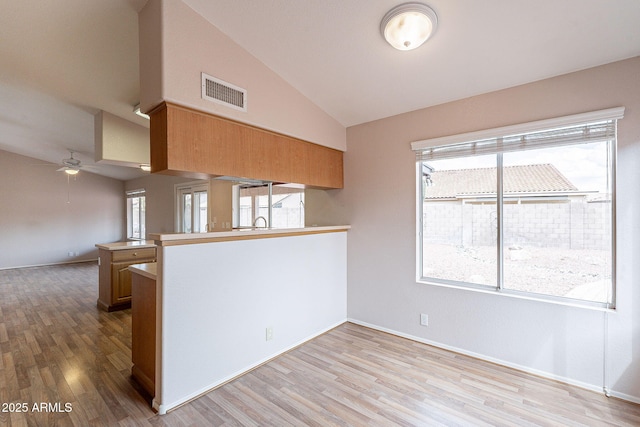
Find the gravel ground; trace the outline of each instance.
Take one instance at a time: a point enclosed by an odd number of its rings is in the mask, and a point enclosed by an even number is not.
[[[611,280],[610,273],[609,253],[605,251],[549,248],[505,249],[504,278],[506,288],[558,296],[564,296],[579,286],[603,287]],[[452,280],[492,285],[496,286],[496,247],[478,247],[466,248],[458,246],[438,245],[424,245],[424,273],[425,277],[444,278]]]

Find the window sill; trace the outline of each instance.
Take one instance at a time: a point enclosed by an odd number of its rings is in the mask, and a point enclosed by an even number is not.
[[[473,286],[466,286],[439,282],[425,278],[417,278],[416,283],[459,290],[476,292],[501,297],[512,298],[538,302],[576,308],[615,313],[615,308],[607,307],[606,303],[578,300],[559,297],[530,294],[525,294],[517,291],[509,290],[499,290],[489,287],[480,287],[483,285]]]

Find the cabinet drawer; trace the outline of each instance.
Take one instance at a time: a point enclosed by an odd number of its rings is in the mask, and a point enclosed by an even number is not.
[[[156,256],[156,248],[141,248],[137,249],[133,249],[119,250],[113,251],[112,256],[112,262],[129,261],[134,261],[138,259],[154,259]]]

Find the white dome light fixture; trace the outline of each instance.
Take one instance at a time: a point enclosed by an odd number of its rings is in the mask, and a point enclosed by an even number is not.
[[[438,20],[435,11],[427,5],[420,3],[404,3],[390,10],[383,18],[381,22],[380,29],[383,36],[388,43],[396,49],[405,51],[414,49],[420,46],[428,39],[432,36],[436,29]]]

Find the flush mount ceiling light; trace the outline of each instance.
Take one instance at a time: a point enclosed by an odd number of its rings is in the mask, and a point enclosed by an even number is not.
[[[411,50],[416,48],[423,44],[435,32],[437,25],[437,16],[434,10],[422,3],[404,3],[390,10],[383,18],[381,22],[380,29],[383,36],[390,45],[399,50]]]

